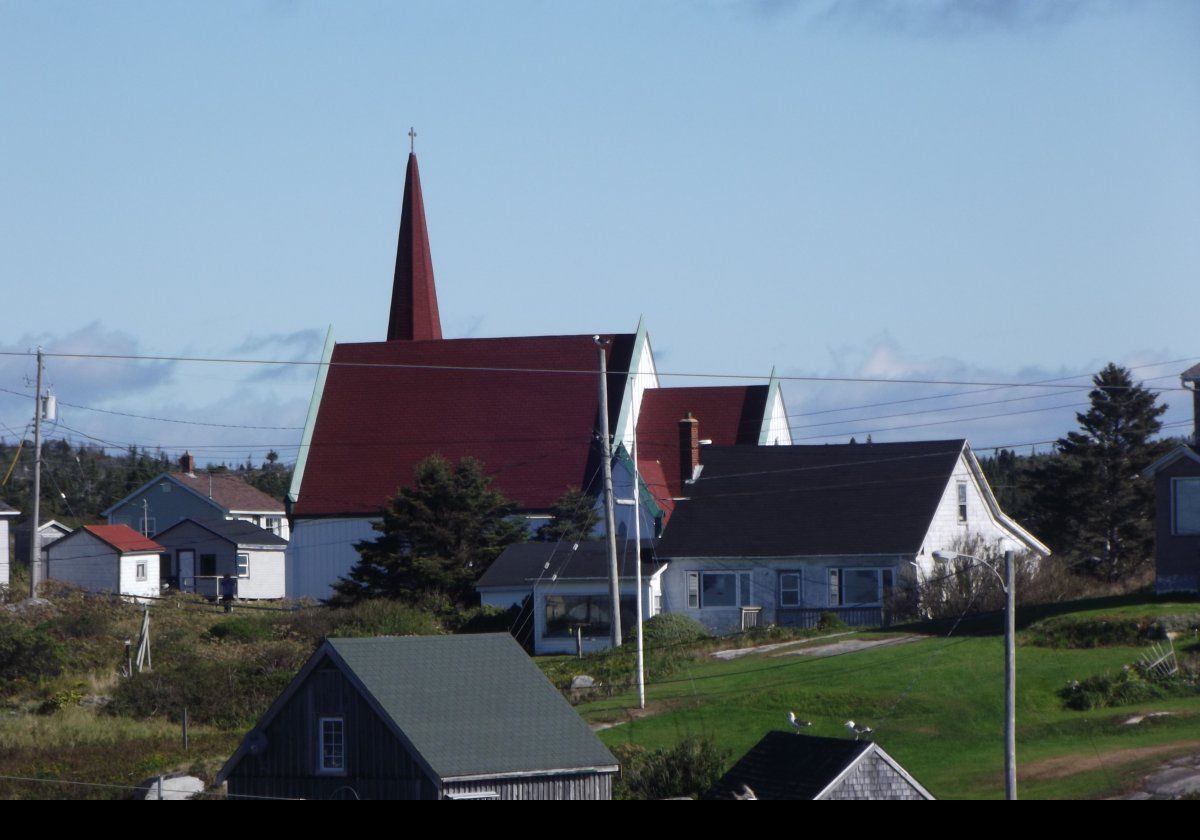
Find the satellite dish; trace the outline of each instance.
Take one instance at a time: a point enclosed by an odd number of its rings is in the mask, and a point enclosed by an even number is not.
[[[249,754],[256,756],[264,754],[268,746],[268,741],[264,733],[259,730],[254,730],[246,736],[246,747]]]

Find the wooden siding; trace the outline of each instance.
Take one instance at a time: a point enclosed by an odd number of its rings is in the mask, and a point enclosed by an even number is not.
[[[261,755],[245,755],[230,775],[228,782],[230,795],[318,799],[437,799],[437,787],[373,708],[339,670],[327,664],[316,668],[265,729],[266,747]],[[318,720],[322,717],[339,716],[345,720],[345,774],[335,775],[318,773]]]
[[[447,782],[443,789],[443,798],[450,798],[455,794],[476,794],[495,793],[498,800],[610,800],[612,796],[612,773],[584,773],[483,780],[464,782]]]

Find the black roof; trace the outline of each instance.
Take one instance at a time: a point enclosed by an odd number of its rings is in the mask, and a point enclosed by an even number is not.
[[[734,799],[734,793],[741,793],[744,785],[749,787],[759,800],[812,800],[873,746],[870,742],[802,735],[790,732],[774,731],[768,733],[753,747],[704,795],[704,799]]]
[[[164,536],[186,523],[192,523],[230,542],[240,545],[273,546],[286,547],[287,541],[270,531],[243,520],[214,519],[201,521],[188,518],[180,521],[156,534],[156,539]]]
[[[499,587],[529,587],[533,582],[567,579],[608,579],[607,543],[602,541],[587,541],[574,544],[562,542],[530,542],[511,545],[498,557],[475,584],[476,588]],[[632,541],[618,542],[618,566],[620,577],[633,577],[635,573],[635,549]],[[662,564],[655,561],[653,545],[643,540],[642,559],[642,572],[647,576],[654,574]]]
[[[657,552],[659,557],[729,556],[802,556],[918,553],[966,441],[960,439],[924,442],[797,446],[715,446],[702,449],[702,473],[694,483],[683,485],[686,498],[678,503]]]

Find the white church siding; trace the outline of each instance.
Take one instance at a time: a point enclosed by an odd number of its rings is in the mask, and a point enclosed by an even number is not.
[[[335,583],[350,572],[360,558],[353,546],[360,541],[377,539],[380,533],[372,528],[373,518],[321,518],[296,520],[286,552],[287,598],[323,600],[330,597]]]

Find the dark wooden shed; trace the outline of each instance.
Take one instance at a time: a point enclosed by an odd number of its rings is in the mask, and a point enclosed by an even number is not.
[[[227,783],[230,796],[330,799],[610,799],[617,761],[509,634],[329,639],[317,650],[223,768],[218,778]]]

